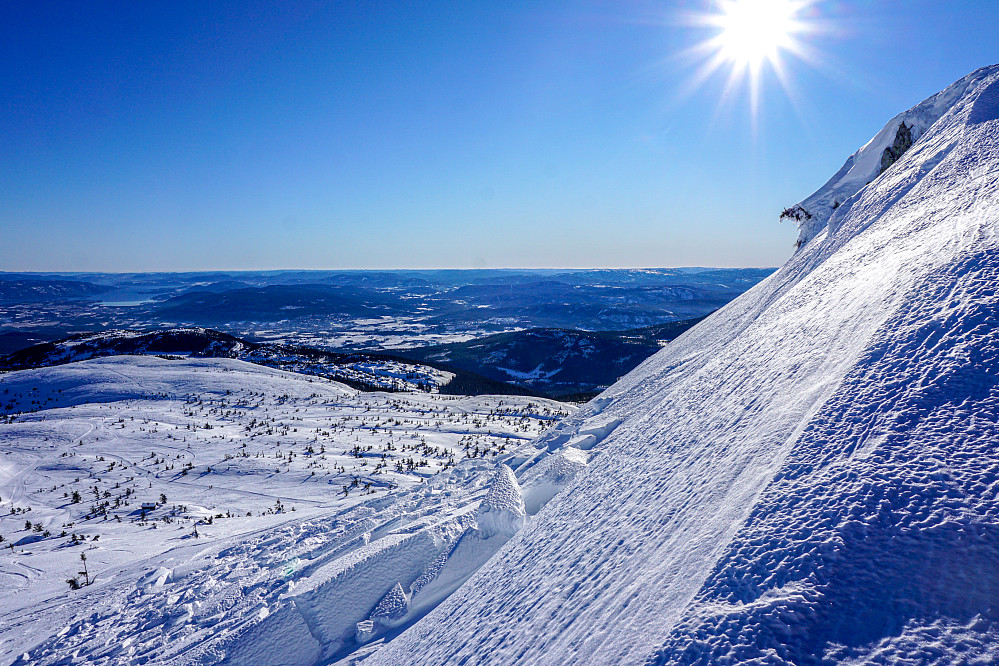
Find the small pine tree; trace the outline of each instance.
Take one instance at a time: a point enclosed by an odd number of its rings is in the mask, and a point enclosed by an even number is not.
[[[78,572],[79,575],[83,575],[85,578],[85,585],[90,586],[91,582],[86,564],[86,553],[80,553],[80,558],[83,563],[84,570],[82,572]]]

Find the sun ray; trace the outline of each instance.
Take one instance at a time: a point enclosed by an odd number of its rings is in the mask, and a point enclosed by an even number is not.
[[[786,60],[791,59],[806,63],[816,63],[822,61],[817,52],[804,41],[815,29],[809,10],[816,0],[715,0],[707,13],[689,14],[684,17],[684,23],[711,33],[707,38],[686,50],[680,57],[697,64],[692,75],[681,92],[687,97],[720,72],[726,72],[719,105],[724,105],[738,94],[747,95],[754,133],[763,102],[765,81],[772,74],[790,99],[794,97],[793,86]]]

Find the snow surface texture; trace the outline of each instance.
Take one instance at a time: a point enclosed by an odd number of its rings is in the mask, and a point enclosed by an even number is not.
[[[554,464],[546,454],[586,439],[590,460],[497,555],[433,611],[363,663],[374,664],[647,664],[999,663],[999,351],[999,70],[998,66],[980,70],[895,120],[805,206],[841,204],[804,233],[807,242],[780,271],[684,335],[539,440],[539,456],[513,466],[528,498],[544,477],[557,478],[567,463]],[[880,157],[902,119],[916,128],[914,145],[879,177]]]
[[[0,663],[311,664],[378,647],[380,636],[414,621],[436,605],[498,550],[525,518],[515,478],[499,461],[574,407],[547,400],[506,396],[457,397],[414,393],[359,393],[340,384],[230,359],[174,359],[122,355],[0,375],[0,592]],[[84,553],[95,584],[71,592],[65,581],[78,570]]]

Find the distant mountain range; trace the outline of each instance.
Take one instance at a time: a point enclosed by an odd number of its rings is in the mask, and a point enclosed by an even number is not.
[[[13,351],[31,342],[57,340],[76,333],[117,329],[144,330],[204,326],[246,339],[337,350],[388,350],[465,341],[491,334],[538,328],[614,331],[634,329],[704,316],[724,305],[769,275],[772,269],[687,269],[336,271],[299,271],[113,274],[91,273],[0,273],[0,353]]]
[[[188,354],[239,358],[263,364],[332,377],[352,384],[382,389],[426,387],[452,393],[516,393],[568,399],[585,398],[609,386],[691,325],[763,280],[771,269],[674,269],[312,271],[102,274],[98,273],[0,273],[0,369],[19,369],[113,354]]]
[[[268,322],[335,317],[418,317],[427,327],[446,328],[460,321],[462,325],[498,329],[517,327],[545,327],[602,330],[639,327],[700,316],[720,307],[770,272],[757,269],[720,269],[681,273],[646,271],[588,271],[550,275],[516,272],[502,273],[469,271],[465,282],[439,278],[435,272],[423,277],[405,273],[345,273],[307,283],[252,285],[248,280],[215,282],[160,299],[148,306],[149,316],[157,321],[213,326],[248,321]]]

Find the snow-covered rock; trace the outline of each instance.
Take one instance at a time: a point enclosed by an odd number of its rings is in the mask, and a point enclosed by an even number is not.
[[[587,464],[522,530],[443,603],[372,656],[364,665],[479,663],[501,664],[930,663],[998,663],[999,655],[999,417],[999,66],[984,68],[894,120],[803,207],[812,213],[801,248],[782,269],[666,347],[538,442],[538,454],[525,457],[514,470],[526,485],[543,463],[588,430],[617,419],[619,423],[589,450]],[[885,148],[893,146],[904,121],[915,143],[880,175]]]
[[[877,135],[849,158],[841,168],[823,187],[784,213],[799,225],[799,248],[818,235],[838,208],[884,172],[892,164],[935,123],[963,96],[992,74],[992,68],[986,67],[974,72],[908,110],[892,118]]]

